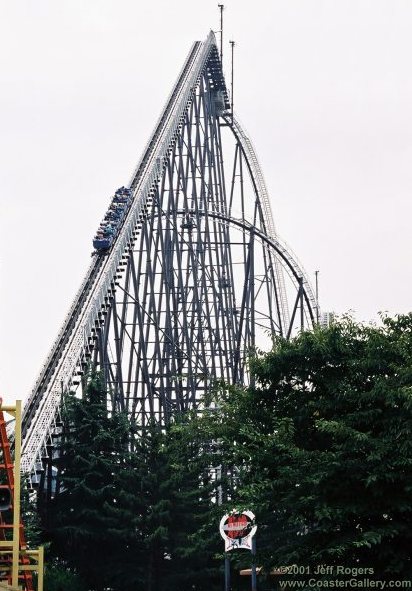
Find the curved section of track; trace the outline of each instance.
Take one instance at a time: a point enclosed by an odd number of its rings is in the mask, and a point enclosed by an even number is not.
[[[274,237],[270,236],[266,233],[261,231],[251,224],[243,220],[215,212],[208,212],[209,216],[238,227],[254,233],[258,237],[268,246],[274,250],[282,261],[290,274],[298,284],[302,279],[303,287],[303,296],[306,303],[312,324],[315,324],[315,316],[313,310],[315,309],[312,304],[313,300],[313,295],[309,284],[306,278],[305,282],[305,274],[303,269],[296,257],[292,255],[291,251],[280,239],[278,235]]]
[[[275,249],[287,265],[295,279],[301,278],[302,279],[309,309],[316,310],[317,304],[315,296],[309,280],[303,267],[298,260],[289,247],[285,247],[279,239],[275,226],[268,192],[262,171],[252,142],[235,116],[227,115],[225,118],[226,123],[231,128],[241,147],[249,169],[249,171],[256,193],[259,197],[265,224],[265,230],[268,238],[272,241],[273,245],[277,244],[280,246]],[[289,313],[285,285],[282,268],[279,264],[278,259],[275,259],[275,268],[281,296],[281,303],[284,322],[284,326],[289,326]]]

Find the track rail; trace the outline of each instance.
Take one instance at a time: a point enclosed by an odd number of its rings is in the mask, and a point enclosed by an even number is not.
[[[233,132],[237,138],[246,159],[251,177],[256,191],[260,198],[266,233],[271,238],[276,241],[278,239],[271,207],[269,195],[262,171],[251,139],[235,116],[232,114],[225,117],[226,123],[231,127]],[[290,320],[283,270],[276,257],[274,261],[275,272],[279,287],[281,313],[283,320],[283,326],[288,328]]]
[[[150,190],[153,185],[160,177],[169,146],[176,136],[185,111],[190,102],[198,82],[206,65],[212,48],[217,45],[212,31],[205,42],[195,42],[192,47],[153,133],[133,174],[129,185],[133,193],[133,201],[115,243],[107,256],[99,256],[91,265],[36,382],[24,409],[23,420],[22,470],[27,473],[32,473],[41,463],[42,457],[47,455],[47,443],[55,427],[62,393],[69,388],[74,373],[87,347],[87,341],[109,292],[113,285],[117,269],[122,256],[133,240],[133,233]]]
[[[75,325],[80,312],[85,302],[86,297],[92,287],[104,259],[101,257],[96,259],[92,262],[68,312],[61,327],[37,379],[33,387],[30,395],[25,404],[23,415],[23,437],[24,437],[37,409],[42,393],[52,378],[54,371],[61,356],[63,350],[66,345]]]
[[[295,279],[301,278],[308,299],[307,303],[312,310],[316,310],[318,305],[312,288],[310,282],[302,265],[292,250],[281,241],[277,233],[274,220],[269,195],[262,171],[252,142],[249,136],[236,117],[228,114],[225,118],[226,123],[231,127],[241,146],[246,159],[256,192],[259,195],[263,213],[266,233],[269,238],[279,247],[278,251],[283,253],[282,257],[284,261],[288,260],[287,266],[292,273]],[[289,314],[283,270],[276,258],[275,261],[275,270],[280,290],[281,307],[285,326],[289,325]]]

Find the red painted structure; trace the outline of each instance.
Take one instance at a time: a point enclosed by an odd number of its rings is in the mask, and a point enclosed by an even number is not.
[[[13,511],[14,489],[14,464],[11,456],[10,447],[10,443],[7,435],[6,424],[3,411],[0,409],[0,442],[1,452],[0,475],[1,489],[6,487],[10,490],[11,496],[11,505],[9,509],[5,511],[0,511],[0,541],[11,541],[13,530]],[[7,580],[8,584],[12,584],[12,549],[0,555],[0,580]],[[24,532],[24,527],[22,522],[20,522],[19,535],[20,561],[20,566],[30,565],[29,558],[22,553],[27,547]],[[22,571],[19,575],[19,585],[23,591],[34,591],[32,573],[29,571]],[[2,401],[0,397],[0,405]]]

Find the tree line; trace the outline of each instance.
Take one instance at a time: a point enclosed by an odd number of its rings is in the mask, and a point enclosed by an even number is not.
[[[290,565],[304,565],[313,571],[320,564],[370,570],[377,579],[412,579],[412,314],[382,319],[381,326],[361,325],[347,317],[327,328],[318,327],[291,340],[275,339],[271,352],[250,358],[253,386],[245,388],[220,383],[200,409],[178,417],[164,429],[154,424],[131,429],[128,416],[108,413],[105,392],[99,374],[90,374],[83,398],[67,395],[64,404],[64,427],[55,464],[60,490],[46,506],[39,495],[42,536],[49,544],[49,591],[70,587],[74,590],[119,590],[178,591],[222,589],[223,542],[217,529],[221,515],[234,508],[251,510],[256,514],[258,561],[268,578],[271,571]],[[232,556],[234,572],[250,564],[250,555],[242,551]],[[267,588],[273,589],[274,579],[268,579]]]

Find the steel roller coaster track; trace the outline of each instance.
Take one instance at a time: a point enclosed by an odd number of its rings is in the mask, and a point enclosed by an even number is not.
[[[133,199],[116,239],[108,252],[97,252],[24,408],[23,425],[22,467],[36,486],[52,451],[53,435],[59,427],[62,392],[83,387],[85,369],[90,366],[100,369],[106,381],[109,409],[126,411],[134,427],[141,428],[151,419],[165,424],[172,416],[196,405],[217,379],[243,384],[248,383],[247,357],[257,348],[269,348],[273,334],[289,338],[295,331],[314,325],[317,305],[306,274],[290,249],[282,243],[276,232],[266,185],[251,141],[232,113],[215,38],[212,31],[204,42],[195,42],[129,183]]]

